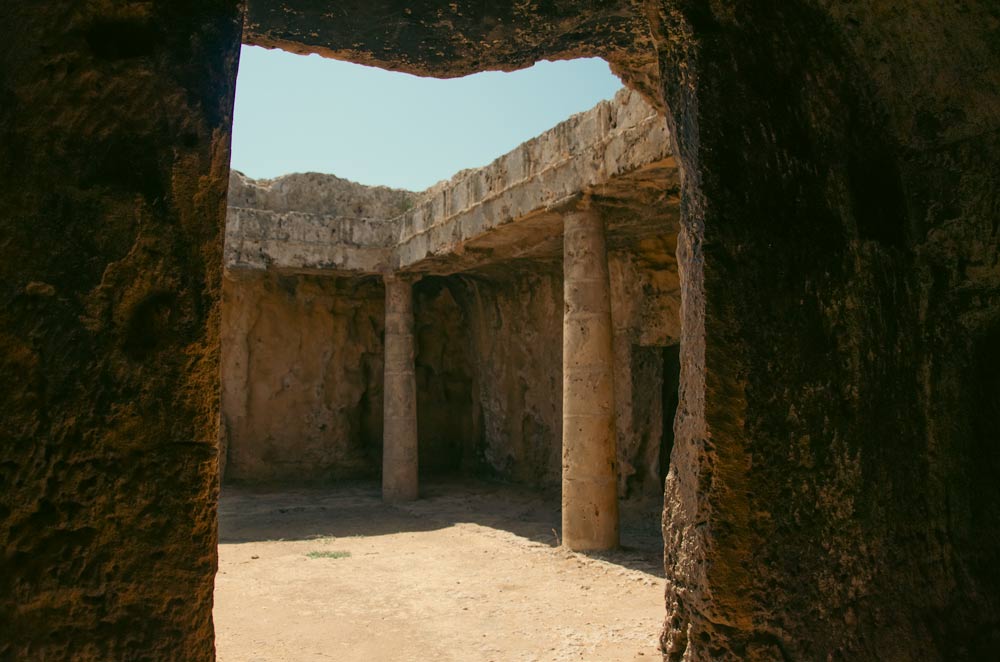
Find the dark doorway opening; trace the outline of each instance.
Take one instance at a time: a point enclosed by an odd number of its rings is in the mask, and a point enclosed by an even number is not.
[[[659,460],[660,464],[660,484],[663,489],[670,464],[670,459],[674,441],[674,423],[679,400],[680,368],[680,344],[663,348],[663,369],[662,392],[661,396],[663,429],[661,439]]]
[[[465,313],[453,291],[452,279],[439,276],[426,276],[414,285],[416,352],[415,360],[418,410],[417,419],[419,451],[419,470],[422,477],[437,477],[467,474],[472,466],[473,444],[477,436],[474,397],[474,369],[467,342],[468,326]]]

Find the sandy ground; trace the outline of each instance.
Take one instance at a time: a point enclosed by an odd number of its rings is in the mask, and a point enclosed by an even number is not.
[[[656,511],[637,507],[623,516],[623,551],[605,555],[577,555],[556,546],[559,496],[492,484],[451,482],[425,486],[422,500],[398,508],[382,505],[375,485],[351,485],[335,489],[269,492],[226,488],[220,500],[220,546],[214,610],[218,656],[221,662],[326,661],[358,662],[419,661],[544,661],[579,660],[607,662],[660,660],[656,641],[663,613],[663,585]],[[349,558],[310,558],[316,552],[348,552]]]

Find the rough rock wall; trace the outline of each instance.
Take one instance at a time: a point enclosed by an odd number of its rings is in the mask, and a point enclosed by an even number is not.
[[[474,394],[474,362],[471,355],[467,317],[452,292],[457,283],[452,279],[431,276],[421,279],[413,289],[415,301],[416,369],[418,414],[419,471],[424,475],[452,473],[478,473],[482,468],[477,447],[479,436],[479,417]]]
[[[378,274],[391,264],[391,249],[398,231],[392,219],[413,205],[418,196],[408,191],[362,185],[330,175],[315,173],[291,174],[271,180],[253,180],[234,170],[231,174],[226,223],[224,259],[226,270],[345,271],[359,270]]]
[[[685,173],[680,259],[684,297],[682,399],[666,499],[667,616],[664,641],[669,660],[748,659],[980,660],[1000,655],[1000,526],[995,382],[978,369],[996,362],[992,349],[1000,307],[997,177],[1000,82],[996,44],[998,6],[987,2],[942,3],[919,1],[901,7],[888,3],[664,3],[657,17],[664,92]]]
[[[509,71],[527,67],[546,56],[563,59],[600,56],[620,64],[639,87],[654,97],[660,97],[655,81],[657,73],[649,26],[641,0],[607,2],[582,8],[576,0],[554,0],[544,3],[529,4],[515,0],[456,0],[418,4],[396,0],[346,0],[335,13],[300,4],[300,0],[251,0],[247,8],[246,42],[301,53],[320,53],[329,57],[421,75],[450,78],[493,69]]]
[[[282,212],[294,211],[343,218],[368,219],[389,219],[398,216],[409,209],[423,196],[419,193],[382,186],[366,186],[330,174],[316,173],[295,173],[271,179],[251,179],[235,169],[231,172],[228,205],[234,207]]]
[[[672,255],[675,245],[674,236],[651,241],[642,250],[611,251],[608,258],[611,286],[615,387],[619,480],[619,494],[624,497],[649,496],[662,493],[663,463],[660,456],[676,411],[665,404],[670,395],[664,391],[664,382],[676,384],[677,377],[666,372],[675,366],[665,366],[663,348],[677,344],[680,336],[680,294],[676,268]]]
[[[383,289],[376,278],[297,275],[238,271],[224,278],[222,329],[222,458],[226,480],[262,483],[316,481],[377,475],[381,448]],[[490,279],[468,276],[426,276],[414,286],[420,470],[424,476],[446,473],[484,474],[536,485],[558,485],[561,476],[562,280],[559,264],[500,265]],[[620,491],[622,497],[648,495],[661,489],[660,446],[664,432],[663,395],[663,347],[676,343],[678,304],[676,274],[644,267],[632,253],[614,252],[610,258],[614,307]]]
[[[348,279],[331,276],[285,275],[259,272],[227,275],[224,280],[222,330],[222,427],[226,481],[261,482],[327,482],[335,479],[377,476],[381,456],[384,306],[384,289],[378,278]]]
[[[322,276],[291,276],[257,272],[231,274],[224,279],[222,337],[222,458],[225,480],[261,483],[319,481],[378,475],[381,439],[383,291],[375,280]],[[494,281],[462,276],[427,276],[414,286],[420,470],[423,475],[455,473],[490,475],[535,485],[556,485],[560,482],[562,275],[549,264]],[[616,390],[621,497],[646,496],[661,489],[660,446],[664,432],[662,401],[663,363],[661,347],[677,342],[660,323],[673,313],[672,331],[676,333],[676,290],[656,290],[657,284],[677,282],[668,274],[639,270],[630,255],[616,254],[611,257],[615,312]],[[655,320],[654,326],[643,326],[643,319]]]
[[[232,104],[241,28],[237,1],[149,3],[87,3],[56,1],[0,3],[0,329],[0,659],[37,660],[212,659],[214,652],[211,612],[216,539],[216,438],[218,387],[218,304]]]
[[[561,479],[563,282],[560,264],[538,263],[499,266],[489,278],[462,276],[448,278],[459,283],[457,296],[467,324],[468,355],[473,367],[478,438],[474,457],[490,472],[505,479],[541,485],[558,485]],[[660,348],[677,343],[679,303],[676,274],[643,267],[631,253],[616,251],[609,255],[615,342],[615,395],[618,420],[617,437],[620,472],[619,496],[630,497],[659,492],[661,486],[660,445],[664,435],[663,415],[672,421],[673,411],[663,412],[663,356]]]
[[[501,279],[463,278],[462,307],[466,311],[475,379],[473,387],[480,420],[479,453],[488,472],[508,480],[527,483],[558,483],[560,474],[561,418],[561,392],[562,284],[561,273],[550,266],[519,271]]]

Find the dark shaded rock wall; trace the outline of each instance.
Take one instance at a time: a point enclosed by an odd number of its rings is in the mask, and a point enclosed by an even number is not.
[[[216,539],[218,352],[218,307],[232,103],[241,28],[236,0],[202,2],[132,3],[49,1],[0,3],[0,378],[0,614],[0,658],[22,660],[212,659],[214,654],[211,612]]]
[[[683,228],[679,252],[684,296],[682,398],[664,516],[668,582],[665,644],[669,659],[988,659],[998,655],[1000,520],[989,518],[1000,498],[999,483],[989,479],[1000,456],[996,427],[976,426],[973,402],[991,403],[993,383],[975,370],[999,312],[996,180],[998,74],[996,60],[997,8],[986,3],[910,3],[905,9],[885,3],[753,4],[678,3],[657,16],[665,95],[685,172]],[[986,404],[985,418],[997,421],[995,405]]]
[[[335,479],[374,477],[379,473],[382,437],[384,288],[378,277],[348,278],[243,271],[228,273],[224,279],[222,326],[222,434],[226,481],[262,483],[328,482]]]
[[[477,473],[482,469],[477,450],[479,416],[473,391],[474,363],[469,353],[467,317],[452,293],[454,279],[430,276],[420,280],[413,288],[416,347],[416,375],[418,415],[419,470],[423,476],[462,473]]]

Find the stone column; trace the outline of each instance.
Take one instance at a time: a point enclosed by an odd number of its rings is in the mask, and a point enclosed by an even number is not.
[[[395,275],[388,275],[384,278],[386,302],[384,353],[384,386],[383,471],[382,482],[383,500],[391,502],[415,500],[418,495],[418,450],[415,364],[414,323],[411,282]]]
[[[562,466],[562,522],[563,544],[572,550],[602,550],[616,547],[619,542],[619,525],[617,491],[617,471],[612,332],[609,277],[603,219],[586,198],[579,209],[564,216],[563,423]]]

